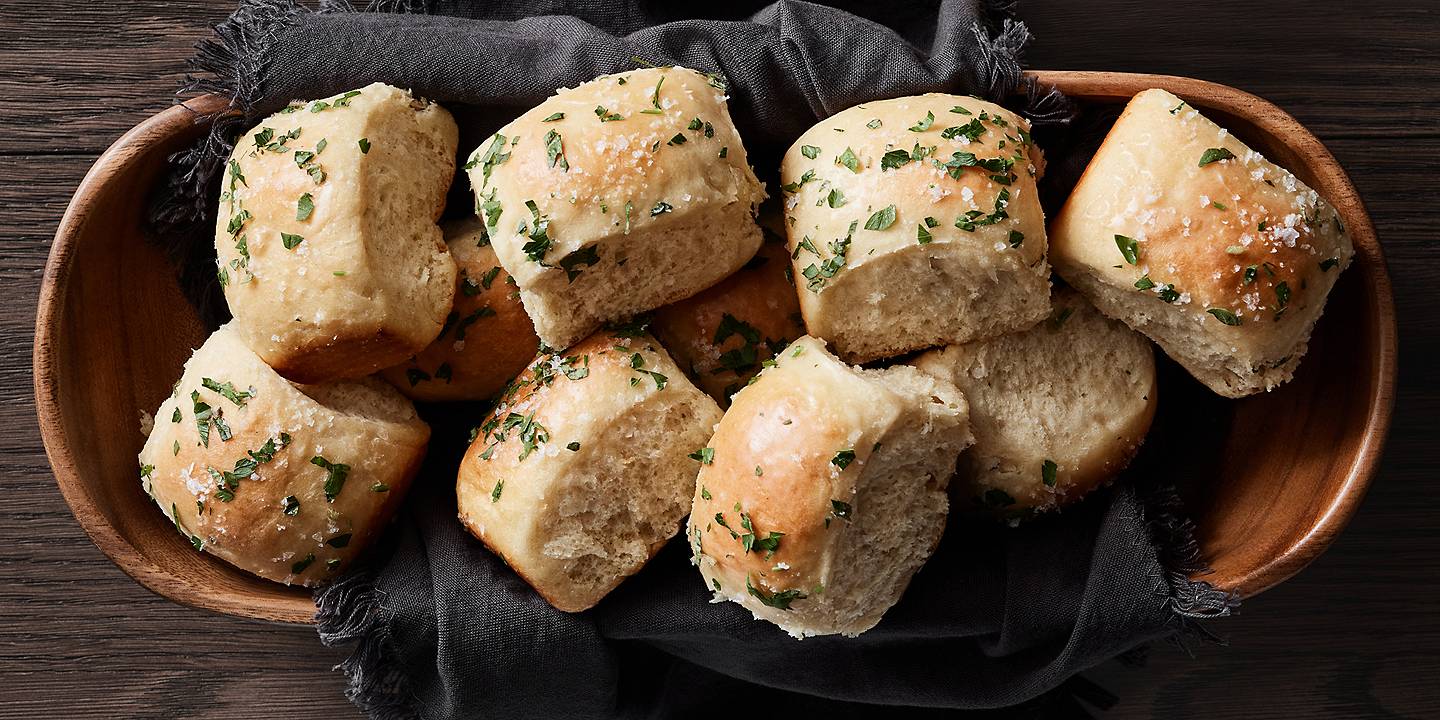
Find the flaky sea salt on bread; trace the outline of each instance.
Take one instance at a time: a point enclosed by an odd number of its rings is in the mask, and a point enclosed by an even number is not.
[[[1269,390],[1289,380],[1305,352],[1308,339],[1331,288],[1354,254],[1350,238],[1333,207],[1288,171],[1273,164],[1179,98],[1161,89],[1136,94],[1107,136],[1051,228],[1050,258],[1058,273],[1107,313],[1150,337],[1199,380],[1221,395],[1238,397]]]
[[[265,362],[292,381],[311,383],[364,376],[402,361],[434,340],[451,306],[456,270],[437,225],[454,172],[458,130],[448,111],[397,88],[377,83],[325,99],[295,104],[264,120],[239,138],[224,173],[215,238],[219,278],[240,336]]]
[[[677,66],[636,70],[598,78],[571,89],[564,89],[499,130],[471,154],[467,167],[476,199],[476,212],[484,219],[501,264],[518,282],[522,300],[542,341],[552,348],[566,348],[607,322],[618,321],[694,294],[734,272],[753,256],[762,240],[753,216],[765,192],[748,164],[745,149],[729,115],[724,90],[704,74]]]

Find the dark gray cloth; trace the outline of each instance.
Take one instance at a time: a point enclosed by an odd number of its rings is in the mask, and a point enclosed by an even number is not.
[[[556,611],[457,524],[452,477],[468,428],[482,416],[482,405],[422,406],[436,430],[430,458],[375,565],[316,593],[322,640],[357,645],[346,664],[352,700],[378,718],[516,718],[699,717],[740,712],[866,717],[880,704],[911,708],[913,717],[1026,703],[1041,710],[1054,688],[1082,692],[1071,676],[1095,663],[1186,627],[1190,618],[1226,614],[1235,599],[1186,578],[1199,560],[1172,492],[1118,486],[1072,509],[1013,528],[956,513],[937,552],[878,627],[858,638],[792,639],[733,604],[714,604],[679,539],[591,611],[573,615]],[[364,11],[333,0],[314,14],[287,0],[249,0],[200,47],[192,89],[226,93],[235,101],[203,143],[176,158],[176,171],[156,199],[153,226],[179,259],[192,296],[212,324],[224,317],[216,301],[208,237],[218,168],[235,133],[294,98],[321,97],[379,80],[411,89],[454,110],[462,125],[462,153],[505,121],[562,87],[647,62],[683,65],[718,73],[729,83],[732,112],[762,177],[789,143],[815,121],[858,102],[926,91],[971,93],[1017,107],[1064,147],[1071,107],[1064,98],[1023,81],[1019,62],[1028,34],[1003,1],[935,0],[894,7],[852,1],[848,11],[796,1],[760,6],[740,0],[711,7],[631,0],[463,2],[456,0],[385,0]],[[1149,454],[1176,450],[1152,439]],[[453,206],[467,209],[462,185]]]

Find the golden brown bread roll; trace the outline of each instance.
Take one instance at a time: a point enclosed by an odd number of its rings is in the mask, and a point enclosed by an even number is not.
[[[1199,380],[1221,395],[1239,397],[1272,389],[1290,379],[1306,349],[1308,338],[1331,287],[1353,256],[1351,241],[1333,207],[1293,175],[1272,163],[1175,96],[1161,89],[1136,94],[1107,136],[1052,227],[1051,261],[1066,281],[1087,295],[1102,311],[1150,337]]]
[[[734,274],[707,290],[657,311],[653,327],[656,336],[697,385],[724,407],[728,407],[732,395],[745,385],[776,352],[805,332],[790,275],[789,256],[783,245],[777,242],[767,242],[750,262]]]
[[[499,405],[479,429],[461,464],[456,482],[459,513],[462,523],[558,609],[574,613],[592,607],[623,580],[640,569],[666,541],[675,535],[687,511],[698,465],[686,456],[704,444],[721,414],[714,401],[692,385],[655,340],[646,333],[632,329],[599,332],[562,353],[541,355],[501,398]]]
[[[786,153],[781,167],[788,237],[800,303],[809,333],[825,339],[839,356],[853,362],[869,362],[932,346],[982,339],[1031,326],[1049,315],[1049,289],[1045,223],[1035,185],[1037,150],[1030,141],[1027,121],[998,106],[965,96],[931,94],[860,104],[824,120],[803,134]]]
[[[287,379],[310,383],[369,375],[417,353],[435,338],[451,306],[456,271],[437,225],[454,172],[458,128],[447,111],[393,87],[377,83],[327,99],[294,105],[262,122],[239,139],[225,170],[216,231],[219,277],[238,332],[257,354]]]
[[[538,339],[521,303],[515,283],[499,265],[480,222],[475,217],[445,224],[447,244],[458,269],[454,304],[437,338],[422,351],[402,364],[383,370],[381,375],[414,401],[482,400],[491,397],[528,366],[536,354]]]
[[[952,384],[901,364],[885,370],[862,370],[847,365],[828,352],[821,341],[806,335],[793,343],[748,386],[737,393],[701,457],[704,464],[695,485],[688,535],[697,565],[716,599],[734,601],[797,637],[830,634],[856,635],[873,627],[896,601],[939,541],[949,509],[945,491],[959,454],[971,441],[964,398]]]
[[[699,72],[677,67],[636,70],[602,77],[557,94],[516,119],[475,150],[467,164],[479,214],[484,218],[501,263],[519,283],[522,299],[540,337],[549,347],[564,348],[588,335],[605,322],[618,321],[694,294],[732,273],[753,256],[762,239],[753,217],[765,191],[747,163],[745,150],[729,116],[724,91]]]
[[[384,382],[374,378],[301,386],[281,378],[246,347],[232,324],[218,329],[190,358],[173,394],[161,404],[139,458],[143,488],[194,546],[264,578],[288,584],[319,585],[337,576],[379,533],[399,505],[423,459],[430,432],[409,401]]]

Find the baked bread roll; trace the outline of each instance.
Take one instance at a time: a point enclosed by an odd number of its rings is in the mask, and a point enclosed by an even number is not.
[[[491,397],[528,366],[536,354],[538,339],[518,297],[514,280],[500,267],[479,219],[469,218],[444,225],[447,244],[458,271],[453,306],[437,338],[426,348],[402,364],[387,368],[380,374],[415,401],[481,400]]]
[[[606,322],[627,318],[694,294],[732,273],[753,256],[762,239],[753,217],[765,191],[747,163],[746,153],[728,112],[724,91],[693,69],[669,67],[644,69],[601,77],[557,94],[515,120],[475,150],[466,166],[476,197],[476,211],[485,220],[500,262],[519,284],[522,299],[540,338],[551,348],[566,348]]]
[[[868,362],[928,347],[985,338],[1032,326],[1049,315],[1049,287],[1045,223],[1035,185],[1037,149],[1031,144],[1027,121],[995,105],[965,96],[930,94],[858,105],[824,120],[803,134],[785,155],[781,169],[788,238],[801,308],[810,334],[826,339],[839,356],[853,362]]]
[[[423,459],[430,432],[407,399],[376,378],[299,386],[280,377],[249,349],[232,323],[213,333],[187,363],[172,395],[161,404],[140,457],[142,487],[194,546],[253,574],[286,584],[317,585],[336,577],[380,532],[399,505]]]
[[[437,225],[453,175],[458,138],[455,122],[446,110],[388,85],[374,84],[330,98],[292,106],[262,121],[238,140],[223,177],[216,233],[219,278],[239,332],[249,346],[278,373],[294,381],[310,383],[369,375],[419,352],[436,337],[451,306],[456,271]]]
[[[791,279],[788,253],[780,242],[765,242],[754,258],[739,271],[707,290],[657,311],[653,328],[656,336],[693,381],[724,408],[729,406],[731,396],[746,384],[776,352],[805,332]]]
[[[935,549],[944,528],[948,508],[946,488],[960,453],[971,441],[965,399],[952,384],[902,365],[883,370],[853,369],[829,353],[822,342],[807,335],[795,341],[752,384],[739,392],[704,450],[688,530],[695,561],[717,600],[735,601],[796,637],[831,634],[857,635],[873,627],[903,593],[910,579]]]
[[[1074,290],[1064,289],[1053,294],[1054,312],[1049,320],[1027,330],[991,339],[929,351],[915,361],[916,368],[955,384],[966,396],[975,443],[960,459],[956,491],[980,505],[1013,517],[1074,502],[1121,471],[1135,454],[1153,419],[1157,398],[1155,366],[1150,342],[1118,321],[1106,318]]]
[[[1273,388],[1290,379],[1306,349],[1308,338],[1333,284],[1354,255],[1351,241],[1333,207],[1289,172],[1268,161],[1175,96],[1162,90],[1147,90],[1134,97],[1107,136],[1052,227],[1051,261],[1064,279],[1087,295],[1102,311],[1150,337],[1200,381],[1222,396],[1240,397]]]
[[[460,521],[555,607],[575,613],[592,607],[627,577],[637,571],[677,532],[688,509],[697,466],[687,455],[705,444],[721,414],[714,401],[692,385],[652,336],[633,329],[600,332],[560,354],[544,354],[508,389],[493,413],[480,427],[458,470],[457,495]]]

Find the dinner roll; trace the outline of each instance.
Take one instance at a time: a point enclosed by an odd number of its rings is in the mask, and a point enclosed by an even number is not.
[[[827,340],[838,355],[852,362],[867,362],[932,346],[990,337],[1034,325],[1049,312],[1049,269],[1046,263],[1046,231],[1035,183],[1037,149],[1032,145],[1026,121],[996,105],[965,96],[929,94],[858,105],[828,118],[804,133],[786,153],[781,167],[788,235],[801,307],[809,333]]]
[[[1090,163],[1052,228],[1051,258],[1062,278],[1086,294],[1102,311],[1150,337],[1199,380],[1221,395],[1235,398],[1274,388],[1290,378],[1306,349],[1308,338],[1334,282],[1353,257],[1352,243],[1333,207],[1293,175],[1267,160],[1175,96],[1162,90],[1149,90],[1134,96]]]
[[[677,531],[686,512],[698,465],[686,455],[704,445],[721,413],[714,401],[692,385],[656,341],[644,332],[632,328],[599,332],[563,353],[542,355],[505,393],[493,413],[480,427],[461,464],[457,481],[458,513],[463,524],[560,611],[577,612],[592,607],[624,579],[639,570]]]
[[[216,233],[219,278],[240,336],[264,361],[290,380],[309,383],[368,375],[419,352],[436,337],[451,306],[456,271],[437,225],[454,172],[458,129],[447,110],[381,83],[325,99],[293,105],[263,121],[238,140],[223,177]]]
[[[752,257],[762,240],[753,216],[765,192],[748,164],[744,148],[729,115],[723,90],[702,74],[682,67],[642,69],[603,77],[557,94],[504,127],[473,152],[466,166],[476,197],[476,209],[486,222],[500,262],[519,284],[521,297],[540,338],[552,348],[568,347],[606,322],[623,319],[691,295],[732,273]]]
[[[1156,373],[1150,342],[1118,321],[1108,319],[1075,291],[1066,289],[1053,294],[1054,312],[1049,320],[1022,332],[926,352],[914,364],[921,370],[955,384],[966,396],[975,443],[961,458],[957,491],[1009,517],[1074,502],[1127,466],[1147,432],[1156,409]]]
[[[899,597],[940,540],[947,514],[946,488],[960,453],[971,441],[964,396],[950,383],[902,365],[883,370],[863,370],[846,365],[828,352],[822,341],[805,335],[790,345],[753,383],[738,393],[700,457],[703,464],[696,485],[688,532],[695,561],[717,600],[735,601],[796,637],[831,634],[858,635],[874,626]]]
[[[731,397],[760,370],[762,364],[792,340],[805,333],[791,279],[788,253],[780,242],[765,242],[754,258],[735,274],[699,294],[660,309],[655,315],[654,330],[656,336],[697,385],[727,408]]]
[[[287,584],[318,585],[337,577],[351,560],[377,536],[400,503],[423,459],[430,432],[407,399],[376,378],[298,386],[280,377],[244,344],[233,322],[218,329],[189,359],[172,395],[161,404],[140,456],[142,487],[194,546],[261,577]]]
[[[536,354],[538,339],[518,297],[518,291],[511,277],[500,267],[479,220],[474,217],[448,223],[444,227],[449,251],[458,268],[454,305],[436,339],[426,348],[403,363],[386,369],[380,374],[412,399],[423,401],[479,400],[491,397],[528,366]]]

